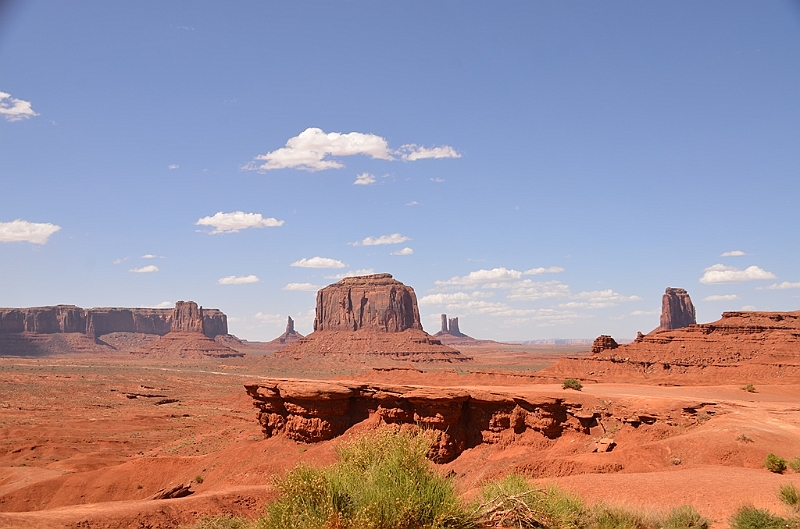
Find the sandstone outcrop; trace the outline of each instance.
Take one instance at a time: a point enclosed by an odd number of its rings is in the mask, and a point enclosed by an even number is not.
[[[691,301],[690,297],[685,289],[668,287],[662,297],[662,311],[660,319],[660,325],[653,332],[667,331],[684,328],[696,323],[695,308]]]
[[[599,353],[606,350],[619,348],[619,344],[609,335],[602,335],[595,339],[592,345],[591,350],[592,353]]]
[[[164,335],[172,330],[173,320],[173,309],[125,308],[99,308],[85,309],[71,305],[59,305],[48,307],[16,308],[0,308],[0,333],[31,333],[44,334],[67,333],[81,333],[96,338],[109,333],[122,332]],[[228,334],[227,316],[218,309],[203,309],[203,325],[207,336],[212,337]]]
[[[305,337],[296,331],[294,327],[294,320],[289,316],[288,316],[286,328],[285,332],[280,336],[268,343],[277,345],[290,344],[295,342]]]
[[[349,277],[320,290],[317,295],[316,314],[314,322],[314,331],[345,331],[370,330],[382,332],[399,332],[409,329],[422,330],[415,294],[413,289],[392,278],[391,274],[373,274],[375,275]]]
[[[800,311],[788,312],[736,312],[723,312],[721,319],[711,323],[694,324],[684,328],[641,335],[632,343],[598,351],[588,357],[564,359],[538,373],[539,377],[558,380],[567,377],[594,380],[627,382],[640,379],[663,383],[678,381],[706,384],[792,381],[800,379]]]
[[[390,274],[377,274],[367,276],[349,277],[318,291],[314,332],[277,352],[273,358],[292,358],[297,359],[336,355],[359,355],[361,363],[376,358],[418,362],[441,361],[449,362],[469,360],[456,350],[446,346],[423,331],[414,290],[393,278]]]
[[[157,341],[143,349],[134,352],[134,354],[159,357],[178,358],[196,358],[213,357],[217,358],[238,357],[244,356],[244,354],[228,347],[206,336],[204,328],[204,310],[192,301],[177,301],[171,317],[171,330]]]

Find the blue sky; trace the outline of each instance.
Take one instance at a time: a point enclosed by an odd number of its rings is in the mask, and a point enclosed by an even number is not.
[[[800,238],[797,234],[800,171],[800,6],[793,1],[725,2],[234,2],[16,2],[0,10],[0,305],[157,306],[187,298],[228,313],[231,332],[252,341],[275,338],[291,314],[301,332],[310,333],[316,289],[358,271],[388,272],[417,290],[425,330],[436,332],[440,312],[460,317],[461,329],[474,337],[495,339],[592,338],[602,333],[625,339],[657,326],[661,295],[667,286],[688,288],[702,321],[715,320],[724,309],[800,310]]]

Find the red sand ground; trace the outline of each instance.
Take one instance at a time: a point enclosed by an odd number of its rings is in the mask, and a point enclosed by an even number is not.
[[[333,461],[336,440],[315,445],[298,444],[283,437],[264,439],[242,384],[264,377],[284,376],[279,367],[260,358],[173,361],[121,357],[71,359],[0,359],[0,527],[168,528],[193,522],[198,516],[223,512],[256,516],[273,493],[271,480],[302,460],[322,465]],[[765,455],[771,451],[789,459],[800,455],[800,385],[756,385],[757,393],[747,393],[734,386],[657,386],[586,383],[580,397],[625,410],[663,414],[679,413],[683,406],[707,403],[708,414],[695,425],[636,427],[625,425],[612,434],[618,446],[610,453],[590,453],[590,446],[599,435],[567,434],[549,444],[478,445],[441,469],[455,472],[460,489],[470,495],[482,481],[517,469],[544,483],[555,482],[590,502],[601,501],[660,510],[691,502],[701,513],[716,520],[715,527],[726,527],[729,514],[746,502],[787,515],[775,494],[780,484],[800,484],[800,473],[773,474],[762,468]],[[464,351],[477,360],[472,366],[443,366],[446,371],[418,372],[418,367],[344,374],[341,378],[408,384],[478,388],[527,395],[571,394],[556,384],[534,384],[528,373],[574,351],[512,347],[502,350],[481,349]],[[196,494],[178,500],[148,500],[157,490],[181,483],[191,485]],[[509,370],[509,364],[523,373],[519,376],[487,373],[499,365]],[[303,366],[293,368],[295,374],[322,378],[325,374]]]

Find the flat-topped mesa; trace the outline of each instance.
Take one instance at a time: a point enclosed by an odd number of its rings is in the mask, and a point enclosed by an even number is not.
[[[317,297],[316,316],[314,322],[314,331],[354,331],[365,329],[386,332],[401,332],[407,329],[422,330],[415,294],[413,289],[392,278],[391,274],[376,274],[366,276],[348,277],[319,291]]]
[[[191,301],[186,302],[182,301],[178,301],[173,309],[172,322],[170,332],[187,332],[204,333],[203,316],[203,310],[195,302]]]
[[[656,332],[672,330],[684,328],[696,323],[696,319],[695,308],[686,290],[682,288],[675,288],[667,287],[665,293],[662,298],[662,310],[659,327],[655,330]]]

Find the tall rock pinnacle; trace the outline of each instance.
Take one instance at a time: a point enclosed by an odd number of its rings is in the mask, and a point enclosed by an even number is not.
[[[696,324],[695,308],[686,290],[682,288],[674,288],[668,287],[662,298],[662,311],[660,321],[659,331],[679,329],[687,327],[692,324]]]

